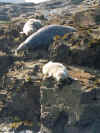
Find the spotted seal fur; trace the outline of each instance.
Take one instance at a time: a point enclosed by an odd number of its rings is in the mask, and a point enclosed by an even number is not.
[[[31,35],[23,42],[18,46],[15,52],[17,53],[18,52],[22,50],[28,49],[29,48],[33,48],[31,49],[46,47],[47,49],[50,45],[51,44],[52,44],[54,36],[58,35],[62,36],[67,33],[72,32],[76,32],[77,30],[73,27],[69,26],[57,25],[47,25],[49,26],[45,26],[41,28],[36,32]]]

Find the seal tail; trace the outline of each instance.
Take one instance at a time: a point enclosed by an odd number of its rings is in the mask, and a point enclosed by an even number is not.
[[[23,42],[18,46],[17,50],[16,48],[16,53],[20,52],[19,51],[23,50],[27,47],[27,43]]]

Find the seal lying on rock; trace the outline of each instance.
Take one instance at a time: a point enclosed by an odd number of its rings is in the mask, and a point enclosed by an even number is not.
[[[43,47],[48,48],[53,41],[54,36],[58,35],[62,36],[67,33],[72,32],[76,32],[76,29],[75,28],[70,26],[54,25],[51,25],[43,27],[36,32],[31,35],[23,42],[19,45],[15,52],[17,53],[19,51],[23,50],[27,48],[34,48],[32,49],[37,48],[41,48]]]
[[[40,28],[42,27],[42,24],[40,20],[36,19],[29,19],[25,24],[23,28],[23,31],[19,33],[23,34],[27,35],[27,36],[35,32]]]
[[[52,77],[56,79],[57,82],[60,82],[58,81],[63,80],[69,77],[68,72],[66,68],[63,64],[55,62],[49,61],[48,63],[43,66],[42,72],[44,76],[44,78],[48,77]]]

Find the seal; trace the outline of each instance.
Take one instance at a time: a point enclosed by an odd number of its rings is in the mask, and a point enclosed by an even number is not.
[[[58,35],[61,36],[62,36],[67,33],[72,32],[76,32],[77,30],[73,27],[69,26],[57,25],[49,25],[41,28],[36,32],[31,35],[23,42],[19,45],[15,51],[16,53],[22,50],[28,49],[29,48],[33,49],[38,48],[43,48],[41,47],[47,48],[51,45],[49,44],[52,44],[54,36]]]
[[[48,77],[52,77],[56,79],[57,83],[58,82],[61,80],[67,79],[69,77],[68,72],[66,68],[63,64],[56,62],[49,61],[49,62],[44,65],[42,70],[43,76],[44,74],[44,79]]]
[[[40,28],[42,27],[42,23],[41,20],[35,19],[30,19],[24,24],[23,31],[19,33],[24,34],[27,36],[35,32]]]

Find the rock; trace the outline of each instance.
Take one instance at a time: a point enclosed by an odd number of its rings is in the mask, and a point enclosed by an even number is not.
[[[38,124],[40,120],[40,93],[40,87],[36,85],[32,85],[34,84],[31,82],[25,82],[20,89],[14,88],[12,95],[12,100],[9,100],[6,104],[6,105],[3,109],[2,111],[4,115],[5,112],[5,118],[6,116],[13,117],[17,117],[22,121],[26,121],[24,120],[31,121],[33,122],[31,123],[35,123],[32,127],[33,130],[38,130],[39,128],[39,124]]]
[[[3,73],[8,71],[9,67],[13,64],[13,58],[14,57],[10,56],[2,55],[4,56],[0,56],[0,62],[2,65],[0,67],[0,74],[4,74]]]
[[[74,20],[75,24],[79,27],[83,27],[88,28],[92,26],[92,27],[100,24],[100,18],[99,20],[100,14],[100,9],[98,6],[97,8],[89,9],[76,12],[74,16]]]
[[[75,124],[79,120],[80,108],[80,102],[81,86],[79,82],[80,81],[74,81],[69,85],[67,84],[61,87],[49,87],[49,89],[46,85],[44,80],[43,85],[41,88],[41,131],[43,132],[52,133],[56,133],[56,132],[60,133],[64,133],[64,127],[66,123],[70,125],[73,123]],[[46,83],[47,82],[50,82],[49,78],[48,81],[46,79]]]
[[[100,129],[100,120],[97,119],[94,123],[92,127],[92,132],[95,133],[99,133]]]
[[[56,84],[49,79],[45,81],[43,81],[42,86],[40,90],[41,96],[41,132],[52,133],[75,133],[79,132],[80,133],[90,133],[93,131],[97,131],[95,132],[99,133],[99,123],[100,113],[99,99],[99,95],[100,89],[99,88],[95,90],[87,92],[86,91],[82,89],[82,83],[81,85],[79,80],[71,82],[73,83],[67,84],[67,83],[62,86],[58,87],[53,85]]]
[[[4,31],[2,27],[0,30],[0,36],[4,34]]]
[[[65,59],[67,63],[71,61],[70,60],[69,57],[71,53],[70,49],[67,45],[67,44],[62,43],[64,42],[56,41],[58,42],[54,42],[49,48],[49,59],[55,61],[61,62],[65,62]]]
[[[98,6],[96,5],[100,4],[100,1],[98,0],[84,0],[83,3],[84,5],[89,6]]]
[[[91,104],[95,103],[95,101],[100,99],[100,95],[99,97],[100,93],[100,88],[95,88],[91,90],[92,91],[82,93],[81,98],[80,100],[81,104],[87,104],[91,103]]]
[[[42,64],[38,64],[38,63],[34,65],[33,68],[34,73],[37,73],[40,69],[40,65]]]

